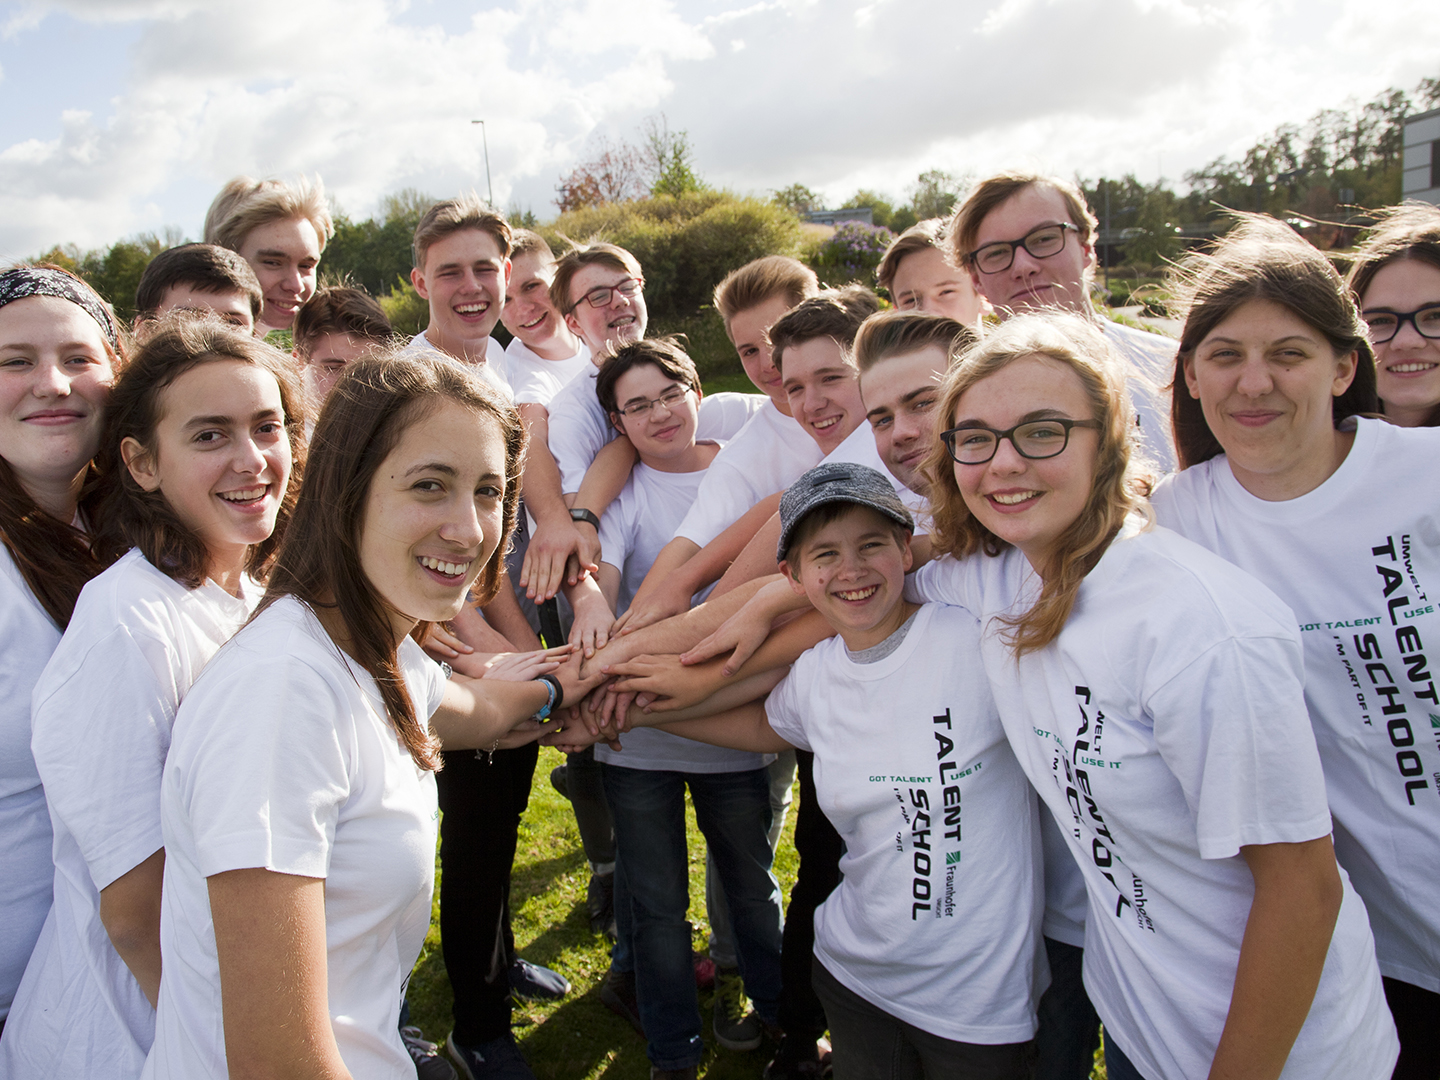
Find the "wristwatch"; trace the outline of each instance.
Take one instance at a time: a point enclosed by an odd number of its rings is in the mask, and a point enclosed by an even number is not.
[[[595,513],[588,509],[580,508],[571,508],[569,512],[571,519],[576,522],[584,521],[590,524],[598,531],[600,527],[600,522],[599,518]]]

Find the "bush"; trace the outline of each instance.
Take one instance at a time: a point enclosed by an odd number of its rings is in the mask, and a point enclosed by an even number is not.
[[[823,282],[832,285],[841,285],[854,280],[873,288],[875,270],[895,236],[888,229],[856,222],[845,222],[836,227],[833,235],[819,247],[812,259],[811,265]]]
[[[669,320],[691,318],[711,301],[714,288],[728,272],[760,256],[771,254],[797,255],[802,231],[797,217],[777,205],[724,192],[706,191],[607,204],[564,213],[553,223],[540,230],[558,254],[566,248],[562,236],[580,243],[599,238],[628,249],[642,265],[646,282],[645,297],[652,319]]]
[[[407,277],[397,277],[388,294],[378,297],[378,301],[389,319],[396,334],[410,338],[428,326],[429,316],[428,304],[416,291]]]

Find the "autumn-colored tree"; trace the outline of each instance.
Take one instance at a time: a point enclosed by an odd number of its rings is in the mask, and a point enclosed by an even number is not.
[[[606,137],[601,137],[596,145],[596,155],[580,164],[559,182],[555,203],[562,213],[610,203],[623,202],[643,197],[650,192],[645,179],[645,159],[642,151],[624,140],[614,144]]]

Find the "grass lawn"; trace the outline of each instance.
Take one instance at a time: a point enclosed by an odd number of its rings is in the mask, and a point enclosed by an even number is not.
[[[526,958],[561,972],[575,985],[572,994],[558,1003],[519,1005],[514,1014],[515,1034],[539,1080],[579,1080],[603,1077],[607,1080],[647,1080],[650,1071],[644,1043],[630,1027],[600,1004],[599,988],[609,964],[608,940],[590,933],[584,900],[589,877],[571,807],[547,782],[550,769],[564,760],[554,749],[541,748],[528,810],[521,823],[516,863],[512,878],[512,923],[518,951]],[[413,1019],[435,1041],[442,1042],[451,1025],[451,991],[441,955],[438,907],[438,859],[436,905],[427,942],[408,989]],[[761,1076],[771,1048],[740,1054],[715,1047],[708,1020],[710,996],[701,995],[701,1012],[708,1051],[699,1073],[714,1080],[752,1080]],[[692,892],[690,919],[694,927],[694,948],[704,952],[708,933],[703,897],[704,849],[692,812],[687,806]],[[786,898],[794,881],[793,813],[788,817],[775,868]]]

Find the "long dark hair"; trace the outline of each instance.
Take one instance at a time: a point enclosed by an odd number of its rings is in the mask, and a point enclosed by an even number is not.
[[[1269,300],[1287,309],[1326,339],[1336,356],[1357,352],[1356,371],[1348,389],[1331,402],[1335,424],[1351,416],[1377,412],[1375,360],[1363,321],[1349,291],[1327,258],[1285,224],[1261,214],[1236,214],[1237,224],[1210,252],[1187,255],[1170,277],[1170,288],[1184,322],[1172,384],[1172,426],[1180,469],[1188,468],[1225,452],[1204,416],[1201,402],[1189,394],[1183,366],[1206,336],[1237,309],[1252,300]]]
[[[39,507],[20,483],[7,461],[0,457],[0,541],[11,556],[20,574],[41,606],[62,631],[67,626],[82,587],[108,565],[94,553],[90,538],[68,521],[60,521]],[[92,461],[83,482],[78,503],[79,518],[91,527],[101,520],[101,503],[107,481]],[[125,366],[125,336],[118,335],[118,351],[101,332],[99,338],[117,376]],[[71,276],[78,287],[94,293],[81,279],[59,267],[43,264],[37,268],[51,270]],[[97,294],[94,301],[108,308]]]
[[[412,425],[420,423],[447,399],[493,419],[501,431],[506,457],[502,539],[473,588],[483,604],[494,597],[502,581],[504,551],[516,522],[525,433],[516,410],[468,368],[446,358],[430,355],[404,356],[391,352],[348,364],[329,397],[315,429],[304,483],[292,522],[279,551],[257,616],[276,600],[291,594],[315,610],[333,610],[343,624],[352,657],[375,679],[391,722],[417,765],[434,770],[440,767],[439,744],[417,717],[398,665],[397,645],[384,602],[364,572],[360,557],[360,533],[370,486],[376,471]],[[430,624],[421,622],[412,635],[422,641]]]
[[[210,556],[203,540],[180,520],[161,491],[146,492],[132,476],[120,456],[121,441],[132,437],[151,455],[157,454],[156,429],[162,414],[162,394],[179,376],[206,363],[233,360],[261,367],[276,377],[294,462],[271,537],[250,547],[244,569],[263,581],[294,508],[304,460],[303,396],[290,358],[251,335],[215,320],[182,314],[162,320],[158,329],[140,346],[111,392],[105,435],[99,460],[102,473],[115,477],[104,496],[94,543],[97,555],[108,563],[136,546],[150,563],[188,588],[199,588],[205,578]]]

